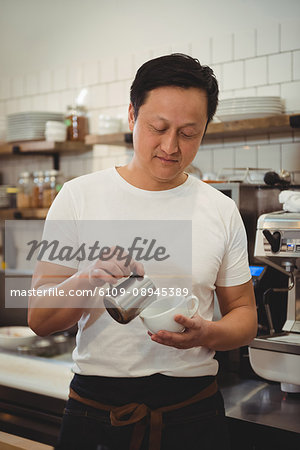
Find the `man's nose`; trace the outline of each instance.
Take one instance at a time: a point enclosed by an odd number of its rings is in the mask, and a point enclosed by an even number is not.
[[[165,153],[170,154],[176,153],[179,151],[178,138],[177,133],[172,131],[168,131],[162,136],[161,143],[161,148]]]

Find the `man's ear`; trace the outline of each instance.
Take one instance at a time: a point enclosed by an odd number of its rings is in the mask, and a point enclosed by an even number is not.
[[[133,131],[135,121],[134,116],[134,108],[132,104],[132,103],[129,104],[128,115],[128,122],[130,131]]]

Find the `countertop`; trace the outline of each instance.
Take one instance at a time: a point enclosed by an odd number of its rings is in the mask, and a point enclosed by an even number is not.
[[[260,379],[241,379],[234,373],[219,377],[219,385],[224,398],[226,414],[228,417],[239,420],[292,432],[300,434],[300,394],[288,394],[281,391],[279,383],[272,382]]]

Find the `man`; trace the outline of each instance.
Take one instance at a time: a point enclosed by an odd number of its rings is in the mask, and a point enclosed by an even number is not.
[[[256,311],[252,285],[247,259],[246,238],[242,222],[234,202],[206,184],[187,175],[184,171],[196,155],[208,124],[212,119],[217,106],[218,86],[212,70],[187,55],[173,54],[147,61],[138,71],[131,88],[131,102],[129,108],[129,125],[133,135],[134,157],[126,166],[109,169],[78,178],[66,183],[50,209],[47,222],[54,220],[181,220],[192,220],[192,278],[193,292],[200,300],[199,312],[190,318],[179,315],[174,319],[185,327],[184,333],[173,333],[163,330],[148,336],[140,321],[135,320],[125,326],[115,323],[108,314],[89,309],[66,294],[63,307],[47,294],[47,289],[56,286],[68,293],[71,289],[103,286],[105,282],[113,283],[133,272],[143,277],[145,271],[144,265],[132,258],[129,266],[114,256],[108,260],[99,259],[81,268],[70,263],[63,266],[45,260],[38,263],[33,279],[33,286],[45,289],[44,297],[30,298],[29,324],[37,334],[45,335],[68,328],[78,322],[79,328],[74,356],[74,376],[66,409],[58,449],[145,449],[158,450],[229,448],[222,397],[214,382],[218,363],[213,359],[214,351],[232,349],[247,344],[256,334]],[[212,323],[213,302],[215,289],[223,318]],[[50,308],[42,307],[48,299],[55,303]],[[71,233],[62,231],[67,241]]]

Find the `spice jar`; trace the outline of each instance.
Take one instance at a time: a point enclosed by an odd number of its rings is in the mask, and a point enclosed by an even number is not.
[[[60,172],[56,170],[50,170],[45,172],[44,184],[43,189],[43,207],[48,209],[51,205],[55,197],[61,188],[62,186],[62,177]]]
[[[43,191],[44,179],[44,175],[43,171],[37,171],[33,172],[33,178],[32,199],[32,207],[35,208],[39,208],[43,207]]]
[[[89,132],[89,126],[87,112],[86,108],[83,106],[75,106],[77,107],[68,106],[67,112],[67,116],[65,122],[67,126],[67,140],[74,141],[80,141],[84,142],[85,137]]]
[[[17,203],[17,208],[27,208],[32,207],[32,178],[30,173],[28,172],[21,172],[19,175],[18,182]]]

